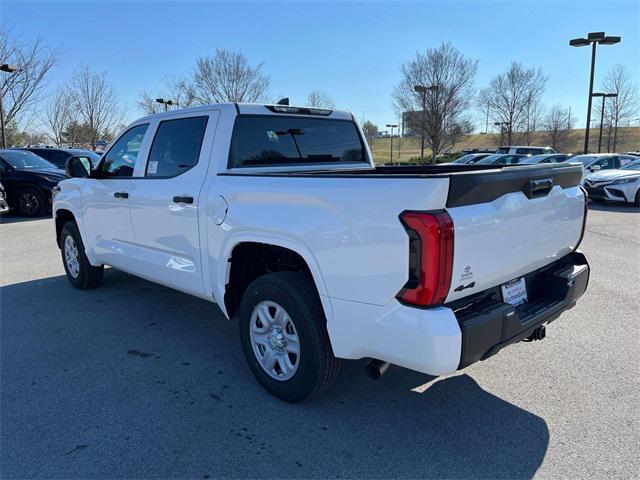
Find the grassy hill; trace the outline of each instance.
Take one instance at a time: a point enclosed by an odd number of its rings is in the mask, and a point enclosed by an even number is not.
[[[420,157],[420,137],[407,137],[400,139],[394,136],[393,143],[393,161],[407,161],[413,157]],[[451,152],[460,151],[470,148],[496,148],[500,143],[500,134],[474,134],[466,137],[452,148]],[[618,129],[618,151],[631,151],[640,150],[640,127],[627,127]],[[370,145],[375,163],[384,163],[390,160],[390,138],[377,138],[372,141]],[[585,129],[573,129],[563,150],[567,152],[582,153]],[[590,133],[590,151],[597,152],[599,129],[593,129]],[[532,144],[544,146],[548,144],[547,135],[543,132],[536,132]],[[606,137],[607,133],[606,129],[603,133],[603,149],[606,153]],[[424,155],[429,157],[431,153],[427,148]]]

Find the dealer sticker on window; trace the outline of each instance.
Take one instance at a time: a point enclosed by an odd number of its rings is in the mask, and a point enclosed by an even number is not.
[[[527,294],[525,280],[524,278],[518,278],[520,279],[515,279],[501,286],[503,298],[503,302],[516,306],[521,304],[527,301]]]

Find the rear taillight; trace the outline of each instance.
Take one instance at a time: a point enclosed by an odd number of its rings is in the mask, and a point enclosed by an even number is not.
[[[580,185],[580,188],[582,191],[584,195],[584,211],[583,222],[580,236],[578,241],[573,251],[577,250],[581,243],[583,239],[585,232],[587,219],[588,205],[588,193],[584,187]]]
[[[426,307],[442,304],[446,299],[451,283],[453,260],[453,248],[454,234],[453,223],[446,210],[436,212],[405,212],[399,216],[409,236],[409,280],[397,296],[400,301],[407,304]]]

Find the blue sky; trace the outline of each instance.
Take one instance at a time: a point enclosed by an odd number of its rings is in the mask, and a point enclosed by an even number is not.
[[[400,79],[399,67],[417,52],[450,41],[467,56],[480,59],[476,86],[485,86],[494,75],[506,69],[512,60],[543,68],[549,80],[544,102],[548,105],[559,103],[569,106],[582,125],[585,117],[590,49],[568,47],[568,40],[594,30],[622,36],[622,44],[599,48],[595,84],[616,63],[626,63],[636,83],[640,84],[640,1],[534,1],[312,2],[224,2],[114,1],[38,2],[2,0],[1,11],[2,24],[13,28],[13,33],[29,38],[41,36],[48,45],[59,50],[61,61],[51,76],[50,88],[66,82],[83,61],[93,69],[107,71],[109,80],[127,107],[129,121],[141,115],[135,103],[141,91],[162,94],[161,79],[166,75],[190,72],[198,57],[212,53],[217,48],[241,49],[253,63],[264,62],[264,69],[271,79],[271,97],[289,96],[293,103],[303,103],[309,91],[321,88],[335,99],[337,107],[349,109],[360,119],[363,115],[379,125],[395,120],[391,102],[391,92]]]

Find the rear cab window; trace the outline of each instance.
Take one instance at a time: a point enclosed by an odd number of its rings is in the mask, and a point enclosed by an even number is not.
[[[195,116],[161,121],[157,129],[150,151],[146,167],[145,177],[162,178],[169,178],[177,176],[187,171],[198,163],[202,144],[209,116]]]
[[[299,117],[280,115],[241,115],[236,118],[229,153],[228,168],[252,168],[270,166],[276,167],[333,164],[369,164],[365,148],[354,121],[336,119]]]

